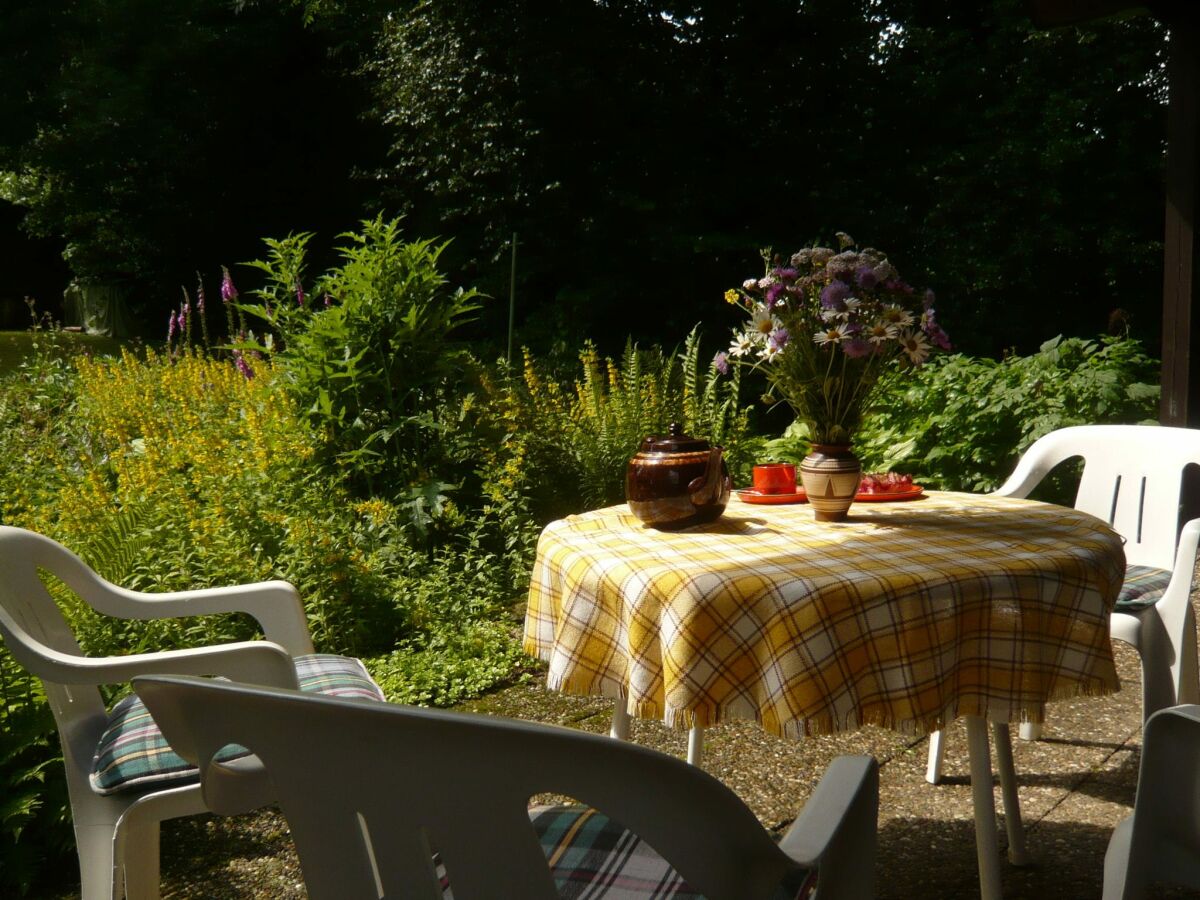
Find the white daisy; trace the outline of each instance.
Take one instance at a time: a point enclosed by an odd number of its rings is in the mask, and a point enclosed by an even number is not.
[[[899,336],[899,328],[886,322],[881,320],[874,323],[866,328],[865,337],[873,344],[879,345],[895,339]]]
[[[901,346],[913,364],[922,364],[928,357],[931,349],[924,332],[908,330],[904,332],[900,337]]]
[[[768,336],[782,326],[781,322],[767,310],[765,306],[759,306],[755,310],[752,316],[750,327],[751,332],[758,336],[760,335],[764,338]]]
[[[730,346],[729,354],[734,357],[744,357],[750,355],[753,350],[755,345],[753,339],[747,334],[741,333],[736,335]]]
[[[884,307],[881,315],[886,322],[901,328],[906,328],[912,325],[914,321],[913,316],[901,306],[894,304],[890,304]]]
[[[833,343],[839,343],[847,337],[848,333],[847,326],[841,322],[836,324],[831,324],[825,330],[815,333],[813,337],[814,342],[821,345]]]

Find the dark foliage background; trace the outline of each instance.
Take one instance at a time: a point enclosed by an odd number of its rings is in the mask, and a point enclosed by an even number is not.
[[[518,233],[518,342],[570,352],[589,336],[606,352],[633,337],[674,343],[701,319],[712,334],[724,333],[722,291],[757,271],[760,246],[788,251],[841,229],[887,251],[908,280],[936,287],[943,318],[960,348],[974,353],[1028,352],[1052,335],[1101,333],[1118,307],[1136,335],[1158,345],[1166,31],[1146,16],[1051,31],[1035,30],[1018,0],[871,0],[608,2],[310,0],[309,4],[212,0],[41,3],[11,0],[0,13],[0,170],[30,176],[0,189],[26,209],[25,230],[66,243],[75,274],[135,283],[150,333],[194,272],[255,257],[262,236],[315,229],[317,249],[364,214],[405,212],[409,235],[452,237],[445,261],[455,278],[493,293],[475,337],[503,346],[512,233]],[[60,278],[24,252],[2,294]]]

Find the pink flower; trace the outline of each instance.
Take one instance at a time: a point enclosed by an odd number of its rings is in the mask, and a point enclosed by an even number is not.
[[[224,302],[228,303],[238,299],[238,292],[233,282],[229,271],[226,267],[222,266],[223,277],[221,287],[221,295]]]

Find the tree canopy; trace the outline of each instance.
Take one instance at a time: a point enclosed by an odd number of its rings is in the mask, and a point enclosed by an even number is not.
[[[1035,29],[1018,0],[791,0],[666,2],[571,0],[549,7],[526,0],[383,3],[378,0],[314,0],[304,4],[79,0],[54,10],[20,0],[0,10],[0,33],[24,49],[0,62],[15,78],[1,95],[0,170],[16,173],[6,192],[28,209],[26,228],[65,239],[77,273],[138,278],[165,305],[194,269],[252,257],[251,238],[317,229],[327,243],[362,213],[403,212],[411,235],[453,238],[446,258],[462,278],[504,295],[510,235],[517,232],[520,339],[541,346],[591,337],[608,347],[631,335],[673,342],[699,320],[723,328],[722,292],[756,272],[760,247],[788,252],[840,230],[887,251],[910,280],[935,287],[944,320],[959,346],[979,353],[1031,348],[1056,333],[1096,334],[1119,307],[1136,333],[1155,342],[1159,324],[1165,29],[1146,16],[1049,31]],[[482,327],[501,331],[502,304],[491,304]]]

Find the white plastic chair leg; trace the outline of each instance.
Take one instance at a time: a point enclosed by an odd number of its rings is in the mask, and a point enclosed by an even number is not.
[[[982,717],[968,716],[966,720],[979,878],[981,900],[1000,900],[1002,893],[993,789],[987,723]]]
[[[700,766],[702,762],[703,752],[703,744],[704,728],[701,726],[693,726],[689,732],[687,759],[688,763],[695,766]]]
[[[1025,866],[1031,863],[1026,846],[1018,796],[1009,725],[1005,723],[993,723],[993,737],[995,746],[1008,843],[1008,858],[1013,865]]]
[[[160,824],[156,821],[131,827],[126,836],[124,851],[123,867],[126,900],[159,900],[160,872]]]
[[[1042,723],[1023,722],[1019,726],[1019,737],[1023,740],[1040,740],[1043,732],[1043,727]]]
[[[81,900],[113,900],[121,891],[114,856],[114,829],[111,824],[86,826],[76,826],[75,832],[81,878]]]
[[[622,698],[615,701],[614,712],[610,732],[610,736],[616,739],[623,740],[628,740],[630,732],[630,718],[626,706],[626,701]]]
[[[925,778],[928,783],[936,785],[940,783],[942,776],[942,771],[945,748],[945,730],[938,730],[931,733],[929,737],[930,742],[926,773]]]

